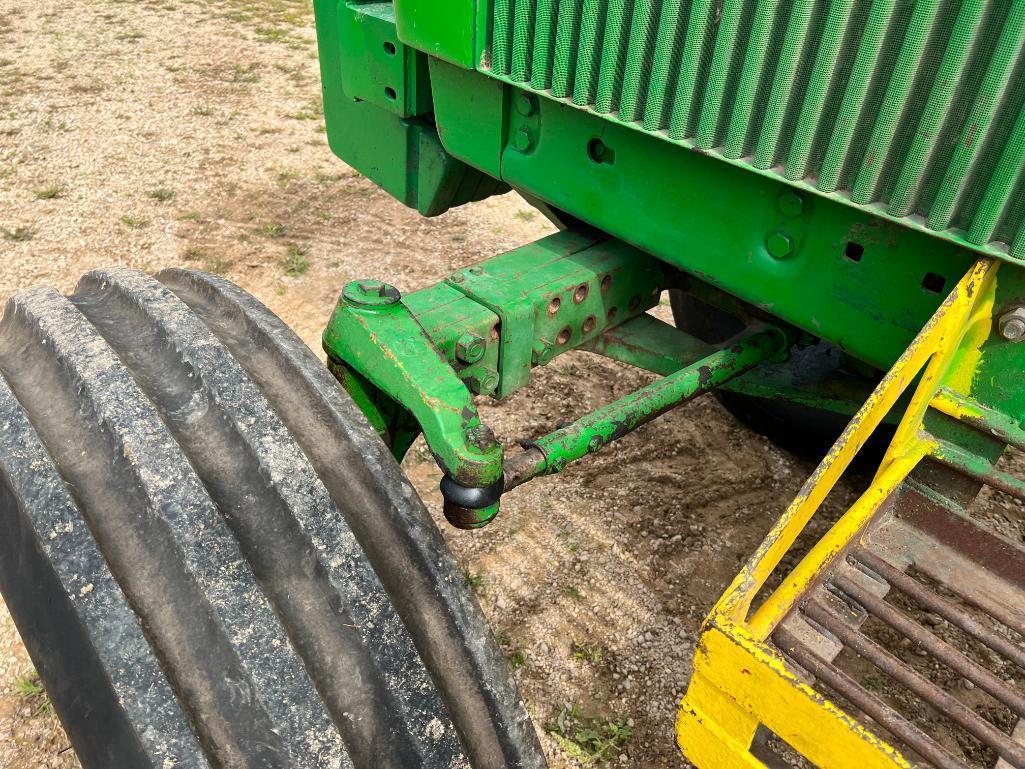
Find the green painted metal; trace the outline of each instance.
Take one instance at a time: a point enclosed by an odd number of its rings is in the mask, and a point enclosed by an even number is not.
[[[473,0],[395,0],[398,35],[403,42],[430,55],[460,66],[470,68],[476,65],[477,2]]]
[[[979,252],[1010,262],[1025,258],[1025,92],[1019,77],[1025,63],[1025,3],[1020,0],[921,0],[737,1],[685,0],[398,0],[394,3],[316,0],[328,136],[333,150],[401,200],[430,215],[512,186],[564,221],[582,220],[620,240],[602,243],[577,231],[458,272],[440,285],[376,307],[353,295],[341,303],[324,338],[336,373],[399,457],[422,427],[446,474],[467,486],[484,487],[500,479],[505,459],[473,407],[473,394],[507,395],[528,381],[531,369],[566,349],[589,349],[675,377],[699,358],[718,354],[687,335],[639,317],[672,266],[698,279],[687,288],[724,291],[746,317],[777,318],[880,370],[892,364]],[[943,414],[929,412],[927,427],[938,437],[991,465],[1025,418],[1025,395],[1013,375],[1025,365],[1025,350],[993,334],[971,392],[990,424],[979,438]],[[859,398],[859,389],[839,380],[809,391],[791,385],[768,363],[721,384],[739,392],[843,411]],[[604,412],[551,444],[552,456],[575,457],[610,425]],[[997,312],[1025,303],[1022,270],[1006,267],[998,285]],[[613,300],[600,293],[603,271],[615,272]],[[570,292],[586,284],[589,298],[573,304]],[[498,510],[491,506],[478,512],[482,524]],[[625,315],[607,317],[611,300]],[[564,309],[547,314],[555,296]]]
[[[340,69],[341,88],[349,98],[369,103],[403,118],[429,114],[432,110],[430,89],[427,74],[427,57],[416,49],[402,43],[397,39],[394,9],[391,3],[368,3],[346,6],[340,10],[338,22],[339,46],[344,62]]]
[[[1021,172],[1025,158],[1025,93],[1013,73],[1025,63],[1025,2],[1001,0],[968,0],[962,3],[834,0],[823,4],[809,0],[711,3],[705,0],[624,3],[620,0],[567,0],[560,2],[554,31],[547,0],[481,0],[489,15],[488,35],[478,36],[480,69],[497,78],[681,147],[701,150],[755,172],[794,183],[801,188],[1003,258],[1025,258],[1025,207],[1017,204],[1025,185]],[[522,52],[514,69],[506,41],[533,37],[542,41]]]
[[[424,55],[402,45],[394,28],[391,3],[368,3],[316,0],[315,7],[328,142],[333,152],[399,200],[428,216],[440,214],[453,206],[483,198],[506,189],[496,177],[479,172],[445,152],[429,115],[430,97]],[[394,46],[394,55],[385,43]]]
[[[712,351],[709,355],[590,414],[565,427],[532,442],[525,451],[505,462],[506,490],[540,475],[560,472],[570,463],[597,451],[626,434],[673,408],[726,382],[786,349],[788,341],[779,331],[772,329],[754,333],[724,349]]]
[[[957,245],[795,188],[779,179],[752,173],[704,154],[689,152],[644,133],[530,93],[534,107],[526,116],[517,108],[521,98],[503,100],[499,90],[475,101],[476,107],[502,111],[505,120],[478,124],[473,132],[462,96],[469,80],[490,78],[431,61],[431,74],[436,117],[447,151],[476,166],[495,165],[497,139],[488,127],[506,138],[498,160],[501,177],[510,184],[816,336],[827,339],[855,357],[884,370],[893,363],[975,257]],[[526,132],[525,150],[517,148],[513,139]]]
[[[474,394],[505,396],[529,382],[531,368],[548,363],[560,353],[588,344],[606,330],[644,313],[656,303],[666,277],[657,260],[619,242],[565,231],[459,271],[438,284],[403,297],[393,287],[368,279],[347,284],[322,339],[332,370],[399,459],[421,430],[441,469],[464,487],[487,488],[502,478],[503,449],[483,423],[473,401]],[[493,516],[497,508],[481,513]]]
[[[643,315],[608,331],[582,348],[662,376],[673,374],[712,354],[716,348],[650,315]],[[811,383],[794,377],[794,372],[788,367],[769,360],[755,368],[722,384],[721,389],[759,398],[779,398],[813,408],[852,416],[871,392],[871,386],[863,379],[838,375],[824,382]],[[901,400],[888,422],[895,423],[907,403]]]
[[[358,281],[347,285],[324,333],[323,344],[335,369],[344,366],[359,376],[339,378],[370,416],[371,424],[388,438],[391,421],[379,406],[380,400],[367,385],[403,406],[422,429],[440,466],[450,475],[466,485],[487,486],[501,477],[502,449],[481,421],[472,401],[472,395],[393,288],[387,287],[389,301],[381,301],[382,284],[370,281]]]
[[[568,231],[541,240],[460,271],[446,279],[449,285],[494,313],[498,317],[499,378],[492,394],[502,398],[529,382],[532,366],[547,363],[563,350],[575,348],[597,337],[603,330],[656,305],[665,276],[657,261],[617,241],[598,241],[584,234]]]

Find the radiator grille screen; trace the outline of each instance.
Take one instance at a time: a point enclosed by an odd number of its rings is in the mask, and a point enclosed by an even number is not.
[[[1020,0],[873,0],[492,0],[484,63],[491,74],[671,140],[703,149],[846,198],[937,231],[950,231],[978,246],[1025,259],[1025,173],[1025,3]]]

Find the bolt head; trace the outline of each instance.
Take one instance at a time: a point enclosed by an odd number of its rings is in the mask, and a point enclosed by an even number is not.
[[[780,197],[778,203],[780,211],[786,216],[791,217],[799,216],[803,211],[804,202],[801,196],[793,191],[783,193]]]
[[[525,117],[531,116],[534,112],[536,108],[536,103],[534,97],[525,93],[520,93],[515,100],[516,109],[519,114]]]
[[[522,152],[528,151],[533,145],[533,137],[530,131],[526,128],[520,128],[516,133],[514,137],[513,144],[514,148]]]
[[[465,383],[471,391],[477,394],[490,394],[494,392],[499,383],[499,377],[498,372],[493,369],[484,367],[478,367],[479,370],[475,371],[464,379]]]
[[[998,321],[999,332],[1004,339],[1011,342],[1019,342],[1025,339],[1025,307],[1019,307],[1003,314]]]
[[[766,240],[766,247],[769,254],[777,259],[783,259],[790,255],[793,249],[793,244],[790,236],[786,233],[782,231],[778,231],[768,236]]]
[[[401,295],[397,288],[386,283],[374,280],[363,279],[351,282],[344,287],[341,298],[349,305],[364,308],[384,308],[396,305],[401,301]]]
[[[493,432],[488,426],[481,423],[467,429],[466,434],[467,441],[474,447],[482,451],[486,450],[492,447],[496,442],[495,436]]]
[[[464,332],[457,341],[455,349],[456,358],[465,363],[470,364],[477,362],[484,356],[486,349],[486,343],[482,338],[471,332]]]

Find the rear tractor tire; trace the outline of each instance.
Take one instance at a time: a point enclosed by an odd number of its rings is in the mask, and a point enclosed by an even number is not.
[[[0,587],[42,680],[85,769],[273,769],[288,767],[379,769],[539,769],[545,764],[535,734],[483,615],[427,512],[382,443],[323,365],[282,322],[253,298],[222,278],[175,269],[153,277],[120,269],[88,273],[69,298],[41,287],[10,299],[0,327]]]

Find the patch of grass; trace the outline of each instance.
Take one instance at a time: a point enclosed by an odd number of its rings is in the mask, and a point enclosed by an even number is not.
[[[265,223],[261,228],[261,232],[264,236],[272,238],[278,238],[283,236],[286,232],[286,228],[284,224],[276,222]]]
[[[597,665],[602,663],[603,659],[603,649],[597,644],[585,641],[586,642],[573,642],[571,649],[571,657],[579,663]]]
[[[300,277],[308,271],[310,263],[306,257],[304,251],[298,246],[293,244],[288,247],[285,257],[281,261],[282,268],[286,276],[294,278]]]
[[[483,591],[485,584],[485,579],[482,572],[473,573],[469,569],[465,569],[465,576],[471,588],[475,593],[479,593]]]
[[[151,222],[148,218],[126,215],[121,218],[121,223],[131,229],[143,229],[149,226]]]
[[[258,71],[260,65],[256,62],[245,66],[237,64],[232,67],[227,76],[227,80],[232,83],[243,84],[250,84],[258,82],[260,78]]]
[[[18,226],[12,230],[4,227],[0,227],[0,234],[7,240],[14,242],[26,242],[32,240],[35,234],[35,230],[29,227],[23,226]]]
[[[207,117],[213,115],[213,108],[208,105],[197,105],[193,110],[193,114],[199,116]]]
[[[286,114],[286,117],[299,121],[314,120],[321,118],[324,114],[323,105],[320,101],[309,102],[305,107],[293,113]]]
[[[286,170],[278,173],[277,178],[277,186],[282,189],[288,188],[292,182],[297,180],[302,177],[299,172],[294,170]]]
[[[209,259],[203,264],[203,270],[207,272],[223,275],[227,273],[231,266],[230,262],[222,257],[217,256]]]
[[[869,674],[864,677],[861,684],[869,691],[881,691],[884,687],[884,681],[880,676],[873,674]]]
[[[45,690],[40,680],[37,672],[33,670],[23,675],[16,680],[13,687],[16,694],[25,697],[31,697],[45,694]]]
[[[579,705],[563,707],[555,719],[545,726],[549,733],[569,757],[585,765],[617,759],[623,752],[632,737],[632,732],[626,717],[615,719],[584,715]]]
[[[91,78],[88,80],[74,82],[70,87],[70,92],[78,94],[91,94],[100,93],[104,91],[106,87],[105,83],[97,78]]]
[[[526,662],[526,652],[521,648],[519,644],[514,642],[507,633],[500,633],[496,637],[499,646],[506,650],[506,658],[511,668],[515,670],[523,666]]]
[[[329,186],[335,183],[341,179],[341,175],[325,173],[318,169],[314,174],[314,178],[316,182],[324,186]]]
[[[261,42],[279,42],[287,40],[290,36],[290,30],[284,28],[263,26],[256,29],[256,34]]]
[[[148,196],[157,201],[163,203],[169,202],[174,199],[176,194],[173,190],[163,187],[159,187],[149,191]]]
[[[526,221],[533,221],[536,217],[536,212],[529,210],[519,210],[514,213],[514,217],[521,220]]]
[[[51,184],[33,191],[36,199],[43,200],[49,200],[58,198],[63,196],[65,189],[62,185],[56,184]]]
[[[576,586],[569,586],[563,591],[566,596],[574,600],[583,600],[583,595],[580,590]]]
[[[49,714],[52,710],[52,705],[36,671],[33,670],[21,676],[14,682],[13,689],[15,694],[26,699],[32,706],[34,715]]]
[[[183,259],[186,261],[200,261],[205,255],[204,250],[197,246],[193,245],[186,248],[183,253]]]

